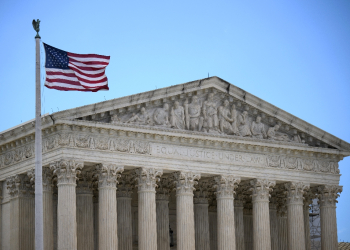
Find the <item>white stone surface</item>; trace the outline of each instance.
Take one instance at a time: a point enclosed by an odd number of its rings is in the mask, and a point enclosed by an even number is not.
[[[245,250],[244,235],[244,227],[243,208],[244,210],[243,201],[241,200],[236,200],[235,198],[234,203],[234,210],[235,230],[236,250]]]

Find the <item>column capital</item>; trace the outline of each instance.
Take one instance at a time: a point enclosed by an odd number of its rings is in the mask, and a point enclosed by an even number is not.
[[[197,204],[208,204],[209,195],[210,195],[213,184],[211,180],[209,179],[202,179],[198,181],[198,186],[197,184],[196,189],[194,192],[194,203]]]
[[[11,198],[26,197],[30,197],[34,194],[34,190],[31,183],[30,184],[30,179],[27,174],[20,174],[13,176],[9,177],[6,181],[7,185],[7,189],[9,189],[9,193],[11,197]]]
[[[304,197],[304,206],[305,210],[307,207],[307,210],[312,203],[313,201],[313,199],[317,198],[317,197],[316,193],[314,189],[310,188],[310,189],[305,190],[303,195]]]
[[[77,177],[76,176],[80,171],[83,167],[83,162],[81,161],[77,161],[73,159],[62,159],[62,160],[54,162],[50,164],[50,168],[53,172],[54,177],[56,174],[57,178],[57,184],[58,186],[64,184],[71,184],[76,185],[76,181]]]
[[[78,175],[77,184],[77,188],[76,190],[77,194],[89,194],[91,195],[93,191],[93,185],[95,180],[94,177],[95,174],[94,171],[83,171],[79,174]]]
[[[322,185],[324,186],[319,186],[317,190],[318,191],[318,195],[319,203],[321,207],[335,207],[337,202],[338,202],[337,199],[340,195],[339,193],[341,193],[343,189],[343,187],[342,186],[334,185]]]
[[[265,201],[269,201],[270,195],[271,190],[272,192],[272,187],[273,187],[277,184],[275,183],[277,182],[266,179],[255,179],[251,181],[250,180],[251,187],[250,191],[252,191],[252,201],[254,202]]]
[[[223,175],[219,176],[215,176],[214,179],[215,184],[214,187],[216,190],[216,195],[217,199],[228,198],[232,198],[233,200],[233,196],[235,192],[235,189],[240,182],[241,181],[240,178],[233,175]]]
[[[101,163],[96,165],[96,169],[97,173],[96,177],[98,177],[98,188],[108,188],[106,187],[112,188],[116,188],[117,183],[118,183],[117,179],[122,175],[118,174],[124,172],[124,168],[123,166],[119,166],[115,164],[107,163]]]
[[[174,179],[174,184],[176,185],[176,189],[177,195],[192,195],[193,197],[193,191],[195,190],[194,185],[198,184],[197,179],[198,181],[201,177],[200,173],[196,173],[189,171],[180,171],[172,174],[172,178]]]
[[[131,198],[133,191],[133,189],[135,185],[135,180],[131,174],[121,174],[121,175],[118,181],[117,197],[122,198],[120,197]]]
[[[304,191],[309,189],[310,188],[310,184],[308,184],[301,182],[288,182],[290,183],[285,183],[285,187],[287,191],[286,193],[287,195],[287,205],[294,204],[303,204],[303,197]]]
[[[173,188],[173,181],[170,176],[165,176],[167,177],[161,177],[159,182],[156,188],[156,200],[164,200],[168,201],[170,193]]]
[[[139,191],[148,191],[155,192],[156,184],[156,182],[160,180],[159,176],[162,176],[164,170],[152,168],[137,168],[139,169],[135,169],[133,174],[135,179],[137,182],[137,186]]]
[[[42,181],[43,191],[47,191],[50,192],[53,190],[52,177],[52,171],[47,167],[43,167],[42,172]],[[35,189],[35,171],[36,170],[32,169],[26,172],[30,180],[30,182],[32,185],[33,189]]]

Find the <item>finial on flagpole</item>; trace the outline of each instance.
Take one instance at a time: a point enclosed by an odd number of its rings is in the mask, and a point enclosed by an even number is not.
[[[38,18],[35,22],[35,19],[33,19],[32,24],[34,29],[37,33],[35,37],[36,38],[41,38],[39,34],[40,28],[40,21]]]

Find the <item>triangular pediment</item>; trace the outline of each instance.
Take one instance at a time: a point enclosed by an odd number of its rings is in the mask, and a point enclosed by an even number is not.
[[[210,135],[231,136],[235,138],[250,138],[258,141],[273,142],[280,141],[307,146],[335,149],[350,152],[350,144],[332,135],[245,91],[217,77],[208,78],[124,97],[54,113],[51,118],[55,120],[63,119],[68,120],[82,120],[88,123],[92,121],[113,124],[120,126],[131,126],[163,130],[173,129],[178,131],[202,133]],[[260,124],[256,117],[261,117]],[[280,125],[276,131],[275,124]],[[229,102],[224,104],[225,100]]]

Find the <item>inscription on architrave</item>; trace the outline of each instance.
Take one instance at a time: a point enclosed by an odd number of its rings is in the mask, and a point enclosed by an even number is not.
[[[156,156],[176,159],[191,160],[220,163],[236,165],[254,166],[267,167],[267,160],[265,155],[242,153],[239,152],[221,151],[203,148],[196,148],[181,146],[175,146],[163,144],[151,143],[151,155]]]

